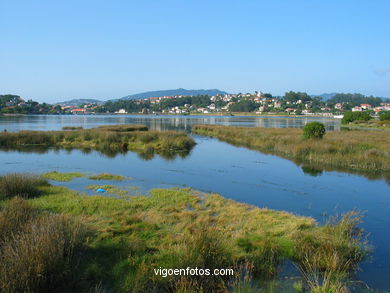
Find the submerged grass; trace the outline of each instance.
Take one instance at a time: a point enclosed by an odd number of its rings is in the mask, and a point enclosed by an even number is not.
[[[10,132],[0,133],[0,147],[5,148],[15,148],[32,146],[61,147],[65,148],[94,149],[104,153],[125,152],[129,150],[138,152],[146,158],[156,153],[169,157],[177,153],[188,153],[195,144],[194,140],[184,133],[175,131],[147,131],[147,127],[142,125],[113,125],[111,126],[101,126],[97,128],[85,130],[61,131],[30,131]]]
[[[197,125],[192,128],[194,133],[215,137],[222,140],[236,145],[243,146],[266,153],[278,155],[292,160],[299,164],[305,164],[315,166],[340,168],[350,170],[358,170],[374,172],[390,172],[390,132],[366,131],[342,131],[328,132],[322,140],[314,139],[304,139],[302,136],[302,130],[293,128],[269,128],[239,127],[212,125]]]

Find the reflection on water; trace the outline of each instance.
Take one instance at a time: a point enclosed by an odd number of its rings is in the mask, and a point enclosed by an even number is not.
[[[91,153],[93,150],[90,148],[78,148],[55,146],[57,147],[39,146],[17,146],[13,147],[0,147],[0,151],[5,152],[12,152],[27,153],[45,154],[51,151],[53,151],[58,154],[60,150],[64,150],[67,154],[71,154],[75,150],[79,150],[81,153],[86,155]],[[177,158],[184,158],[188,156],[191,152],[191,150],[173,151],[159,151],[157,153],[151,149],[147,149],[144,151],[131,151],[136,153],[140,159],[147,160],[151,160],[157,155],[158,155],[167,160],[173,160]],[[97,152],[108,158],[114,158],[119,155],[124,155],[129,152],[131,152],[130,150],[106,148],[93,149]]]
[[[312,121],[319,121],[323,123],[329,131],[340,129],[340,120],[331,118],[305,117],[289,117],[279,116],[275,117],[253,116],[181,116],[163,115],[159,116],[153,115],[30,115],[26,116],[0,116],[0,130],[5,129],[8,131],[29,130],[59,130],[66,126],[81,126],[85,128],[92,128],[99,125],[118,124],[131,124],[133,123],[146,125],[154,130],[177,130],[190,131],[193,124],[214,124],[255,127],[280,127],[284,128],[289,127],[299,128]]]

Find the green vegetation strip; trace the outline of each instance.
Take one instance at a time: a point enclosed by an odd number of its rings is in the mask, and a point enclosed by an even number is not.
[[[288,259],[297,264],[304,278],[302,286],[316,292],[347,292],[349,274],[364,257],[366,250],[358,227],[360,217],[352,212],[338,220],[334,220],[323,226],[318,226],[313,219],[298,216],[285,212],[259,208],[226,199],[217,194],[206,194],[187,189],[158,189],[150,191],[150,196],[139,196],[123,199],[82,195],[63,187],[49,186],[43,179],[14,174],[0,177],[0,192],[4,200],[0,202],[0,289],[6,292],[51,292],[55,291],[80,292],[240,292],[252,284],[252,278],[270,278],[276,275],[282,261]],[[236,276],[156,276],[153,270],[161,268],[233,268]],[[310,281],[327,278],[326,282],[316,284]],[[18,189],[9,188],[14,184],[19,184]],[[15,198],[20,193],[26,200]],[[243,274],[249,274],[250,278],[244,278]],[[244,285],[241,280],[250,280]],[[334,291],[339,287],[344,291]]]
[[[43,179],[47,179],[60,182],[67,182],[71,181],[76,178],[87,177],[87,175],[83,173],[77,172],[61,172],[53,171],[42,174]],[[100,174],[99,174],[88,176],[88,179],[95,180],[102,180],[117,181],[121,181],[126,180],[124,176],[107,173],[102,173]]]
[[[302,129],[290,128],[274,128],[240,127],[209,125],[196,125],[192,127],[193,133],[214,137],[232,144],[240,146],[244,146],[265,153],[278,155],[291,160],[299,164],[307,164],[312,166],[341,168],[348,170],[357,170],[375,172],[390,172],[390,132],[380,131],[336,131],[326,133],[323,139],[304,139]]]
[[[125,177],[120,175],[116,175],[108,173],[102,173],[100,174],[87,177],[92,180],[106,180],[121,181],[125,180]]]
[[[68,182],[76,178],[84,177],[85,175],[85,174],[77,172],[72,172],[64,173],[55,171],[51,171],[43,174],[42,175],[43,178],[55,181],[64,182]]]
[[[168,155],[181,152],[188,153],[195,144],[194,140],[184,133],[173,131],[147,131],[147,127],[143,125],[111,125],[109,126],[101,126],[97,128],[85,130],[85,129],[68,131],[23,131],[10,133],[6,132],[0,133],[0,147],[9,148],[15,148],[25,146],[34,146],[57,147],[87,149],[93,149],[104,152],[121,152],[129,150],[138,152],[142,154],[151,154],[155,153]]]

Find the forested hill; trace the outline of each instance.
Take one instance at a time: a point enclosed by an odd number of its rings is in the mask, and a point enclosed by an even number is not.
[[[207,89],[189,90],[181,88],[177,89],[165,90],[153,91],[145,92],[132,95],[124,96],[126,97],[121,98],[121,100],[133,100],[149,98],[153,97],[174,96],[192,96],[207,95],[211,96],[218,95],[223,95],[227,94],[226,92],[216,89]]]

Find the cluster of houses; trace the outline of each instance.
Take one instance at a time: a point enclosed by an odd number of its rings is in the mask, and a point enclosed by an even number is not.
[[[86,104],[81,107],[79,106],[61,106],[61,110],[66,114],[93,114],[95,113],[95,109],[99,106],[95,104]]]
[[[390,111],[390,103],[381,103],[380,106],[376,107],[373,107],[369,104],[361,104],[360,106],[356,106],[352,108],[352,111],[355,112],[360,112],[369,110],[373,110],[374,112],[378,113],[382,111]]]
[[[251,101],[253,105],[257,105],[255,112],[259,114],[267,112],[270,113],[277,113],[284,112],[289,114],[318,115],[329,117],[336,115],[340,116],[346,107],[345,103],[336,103],[336,104],[324,102],[318,103],[314,106],[313,101],[309,99],[292,101],[287,100],[280,97],[274,97],[269,94],[265,94],[256,91],[256,93],[215,95],[210,97],[209,105],[200,107],[193,104],[185,104],[181,106],[176,106],[164,108],[160,110],[163,114],[179,114],[184,115],[192,113],[208,114],[210,113],[229,112],[231,106],[242,101]],[[82,106],[61,106],[61,110],[65,113],[74,114],[94,114],[98,105],[94,104],[86,104]],[[185,96],[167,96],[146,98],[132,101],[136,104],[140,105],[144,104],[157,105],[168,99],[179,99]],[[361,111],[372,110],[377,113],[381,111],[390,111],[390,103],[381,103],[379,107],[374,107],[369,104],[363,104],[353,107],[351,111]],[[125,109],[120,109],[114,114],[129,114]],[[142,113],[155,113],[145,105],[146,108],[142,110]]]

